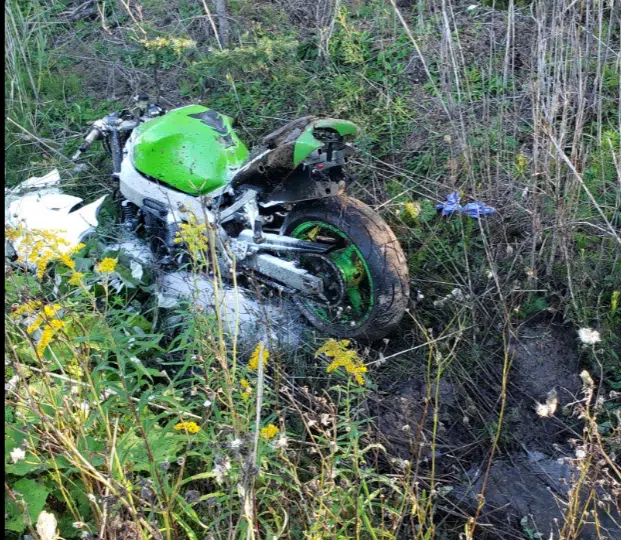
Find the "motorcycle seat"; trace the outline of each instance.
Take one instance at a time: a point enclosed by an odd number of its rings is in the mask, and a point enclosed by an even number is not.
[[[269,147],[275,142],[278,137],[287,132],[296,128],[304,128],[315,117],[311,116],[305,116],[292,121],[279,128],[265,136],[262,140],[263,144]]]

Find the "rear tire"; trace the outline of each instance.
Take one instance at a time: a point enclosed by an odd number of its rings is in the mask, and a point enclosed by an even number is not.
[[[363,320],[356,327],[333,323],[317,314],[310,301],[295,297],[296,302],[307,319],[322,332],[340,338],[350,338],[369,342],[381,339],[397,326],[404,314],[409,298],[409,282],[407,264],[403,251],[394,233],[382,218],[359,200],[344,195],[297,204],[286,217],[282,229],[282,234],[291,235],[307,222],[322,223],[339,230],[342,235],[355,246],[364,259],[370,280],[373,301]]]

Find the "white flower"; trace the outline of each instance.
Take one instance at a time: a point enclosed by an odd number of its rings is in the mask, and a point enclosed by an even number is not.
[[[580,328],[578,331],[579,338],[581,342],[588,345],[592,345],[597,343],[601,341],[601,337],[599,332],[595,330],[587,328]]]
[[[284,449],[288,447],[288,438],[285,436],[281,436],[273,443],[273,447],[276,448]]]
[[[493,272],[490,270],[488,270],[486,274],[487,279],[492,279],[494,276]]]
[[[576,458],[581,459],[585,458],[586,456],[586,452],[583,447],[578,447],[575,452]]]
[[[11,461],[12,463],[16,463],[19,461],[24,460],[26,455],[25,452],[22,448],[17,447],[12,451],[11,450],[10,455]]]
[[[56,532],[57,530],[57,521],[54,514],[44,511],[42,511],[39,515],[36,526],[36,530],[41,540],[54,540],[58,537]]]
[[[203,405],[205,408],[209,408],[212,404],[212,402],[208,399],[206,399],[203,404]]]
[[[237,438],[232,441],[231,440],[230,447],[232,449],[238,449],[243,445],[243,441],[241,439]]]
[[[8,391],[12,391],[17,385],[18,380],[19,382],[19,377],[18,375],[14,375],[14,376],[10,378],[8,382],[5,385],[5,390]]]
[[[87,417],[90,411],[90,405],[88,401],[84,400],[77,406],[78,412]]]
[[[75,522],[72,524],[73,528],[78,529],[84,528],[85,524],[84,522],[77,521],[79,522]]]
[[[555,389],[552,389],[547,395],[546,402],[545,404],[537,403],[536,408],[537,415],[541,417],[552,417],[557,409],[558,401],[557,393]]]
[[[221,485],[227,472],[231,469],[231,462],[228,457],[224,457],[224,458],[218,461],[212,471],[218,483]]]

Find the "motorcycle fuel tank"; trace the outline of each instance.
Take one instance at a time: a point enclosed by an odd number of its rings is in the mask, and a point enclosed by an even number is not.
[[[248,150],[232,129],[232,119],[200,105],[191,105],[176,109],[138,126],[132,153],[132,163],[139,172],[186,193],[193,195],[204,195],[219,189],[228,183],[238,168],[242,166],[248,156]]]

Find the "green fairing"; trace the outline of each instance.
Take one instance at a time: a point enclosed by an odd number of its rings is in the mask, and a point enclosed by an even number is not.
[[[207,194],[227,184],[237,169],[242,166],[248,156],[248,150],[232,129],[232,119],[200,105],[191,105],[170,111],[164,115],[140,125],[136,130],[136,139],[133,149],[133,166],[142,173],[155,178],[179,190],[194,195]]]
[[[350,136],[355,137],[358,133],[358,129],[356,125],[350,121],[328,118],[324,118],[313,122],[308,125],[296,141],[294,151],[294,166],[296,167],[302,163],[312,152],[323,146],[323,143],[316,139],[313,134],[314,128],[332,128],[343,137]]]

